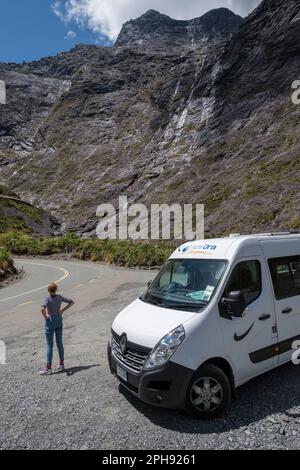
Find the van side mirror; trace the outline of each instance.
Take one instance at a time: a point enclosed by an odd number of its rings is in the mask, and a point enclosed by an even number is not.
[[[151,281],[148,281],[147,286],[148,289],[151,285],[153,281],[149,280]]]
[[[224,318],[232,320],[233,317],[238,318],[243,317],[246,307],[246,303],[244,295],[241,291],[232,291],[227,296],[222,298],[219,305],[220,315]]]

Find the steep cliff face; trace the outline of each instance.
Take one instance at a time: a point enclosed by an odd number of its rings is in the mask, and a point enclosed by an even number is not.
[[[16,163],[14,155],[12,160],[9,159],[10,152],[16,152],[21,158],[30,154],[35,148],[35,135],[47,118],[51,109],[61,94],[67,91],[72,82],[46,77],[42,77],[38,76],[33,73],[22,73],[13,67],[0,64],[0,75],[2,80],[6,82],[8,100],[7,105],[1,107],[0,128],[0,135],[1,147],[9,154],[5,155],[0,155],[0,164],[8,164],[12,161]]]
[[[97,221],[95,214],[96,207],[103,202],[117,203],[119,195],[127,195],[130,202],[157,203],[206,203],[206,228],[208,233],[296,228],[300,227],[299,178],[300,174],[299,135],[300,109],[291,103],[291,83],[297,79],[300,62],[298,4],[296,0],[265,0],[241,25],[241,19],[224,9],[211,12],[196,20],[179,22],[153,11],[125,24],[114,47],[78,46],[70,52],[29,64],[0,66],[0,79],[5,73],[8,84],[8,107],[0,109],[0,179],[29,201],[41,205],[61,219],[63,230],[74,228],[83,233],[92,235]],[[20,87],[17,80],[27,80],[27,89]]]

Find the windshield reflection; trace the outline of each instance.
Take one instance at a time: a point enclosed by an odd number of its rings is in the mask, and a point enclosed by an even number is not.
[[[156,305],[161,307],[192,311],[199,311],[205,307],[212,297],[217,287],[224,272],[227,263],[223,260],[195,259],[173,259],[168,262],[151,284],[146,292],[141,298],[142,301]]]

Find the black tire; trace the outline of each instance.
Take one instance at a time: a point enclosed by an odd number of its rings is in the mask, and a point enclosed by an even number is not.
[[[193,376],[187,390],[186,401],[186,410],[192,417],[200,419],[211,419],[219,417],[225,413],[230,408],[232,397],[232,390],[229,378],[227,376],[221,369],[213,364],[208,363],[200,368]]]

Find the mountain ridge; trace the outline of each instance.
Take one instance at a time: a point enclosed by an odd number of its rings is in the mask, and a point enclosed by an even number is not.
[[[177,20],[170,17],[155,10],[149,10],[137,19],[130,20],[124,24],[114,45],[116,47],[124,46],[131,47],[141,47],[146,43],[150,42],[152,48],[195,46],[210,40],[227,40],[238,30],[244,19],[227,8],[218,8],[210,11],[200,17],[189,20]]]
[[[129,203],[204,203],[206,208],[206,235],[235,232],[295,229],[300,228],[300,196],[298,191],[300,179],[300,142],[299,137],[300,109],[291,103],[291,87],[300,66],[300,22],[294,20],[299,15],[297,0],[264,0],[228,40],[223,38],[175,47],[166,43],[162,49],[148,43],[145,48],[122,46],[110,47],[78,46],[69,52],[29,64],[14,65],[0,64],[0,76],[7,80],[8,102],[6,109],[0,107],[0,181],[30,202],[41,206],[61,220],[61,231],[74,230],[87,236],[95,235],[97,205],[108,202],[117,205],[119,195],[127,195]]]

